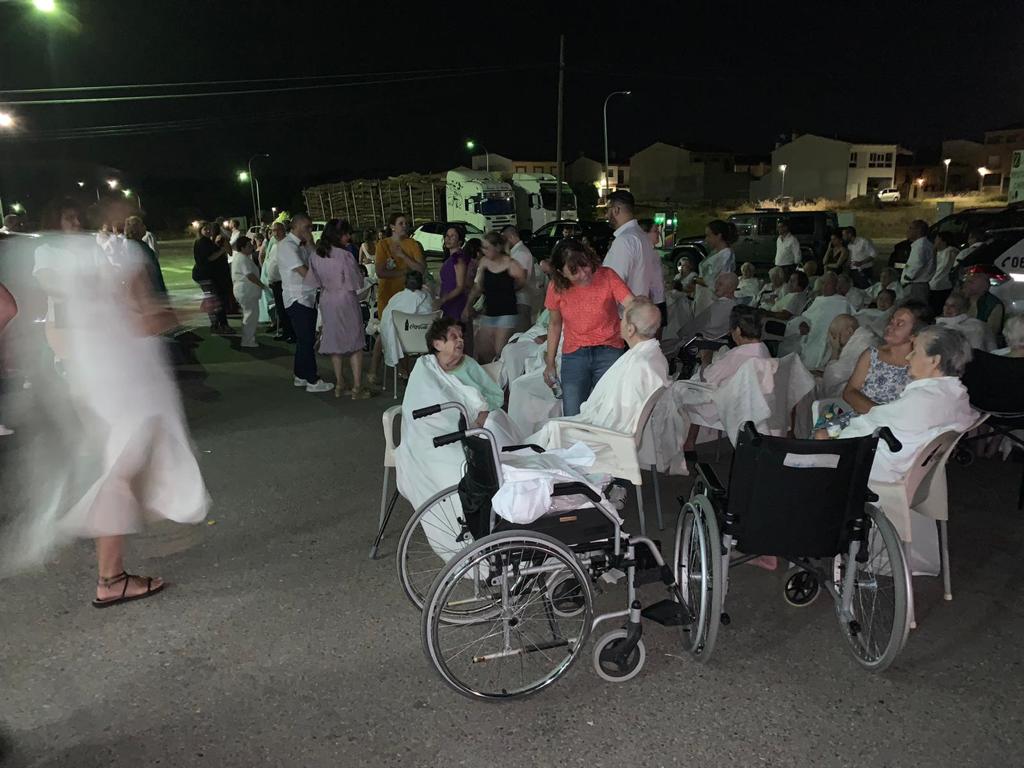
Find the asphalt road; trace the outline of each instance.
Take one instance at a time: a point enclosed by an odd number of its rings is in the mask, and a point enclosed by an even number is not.
[[[214,504],[207,524],[189,527],[160,524],[130,541],[130,569],[165,576],[173,586],[156,598],[97,612],[89,604],[95,571],[90,543],[72,545],[44,569],[0,583],[0,759],[3,766],[241,766],[665,766],[991,766],[1020,765],[1024,740],[1020,704],[1024,695],[1022,513],[1014,508],[1021,465],[988,460],[950,469],[954,602],[944,603],[938,579],[916,579],[919,625],[894,668],[879,676],[863,672],[849,656],[830,605],[822,598],[806,609],[792,609],[781,600],[782,576],[746,566],[735,572],[728,604],[733,624],[722,629],[715,657],[705,666],[686,656],[673,629],[646,625],[647,667],[631,682],[614,686],[596,678],[587,653],[563,680],[534,699],[502,705],[475,704],[447,690],[421,651],[419,615],[407,602],[397,581],[393,554],[400,526],[392,526],[379,561],[367,560],[379,503],[382,445],[380,413],[393,402],[388,396],[358,403],[294,389],[287,349],[272,345],[251,355],[237,350],[237,339],[204,339],[197,363],[178,370],[194,439]],[[661,489],[671,522],[690,481],[671,477]],[[16,392],[9,399],[11,423],[31,404],[30,393]],[[0,460],[14,458],[26,438],[22,434],[0,442]],[[18,479],[5,475],[0,490],[9,504]],[[619,608],[623,594],[611,587],[601,602]],[[662,598],[659,587],[643,588],[649,602]]]

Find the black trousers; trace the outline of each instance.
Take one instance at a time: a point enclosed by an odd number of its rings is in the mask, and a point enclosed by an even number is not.
[[[216,305],[211,311],[208,311],[208,316],[211,328],[218,328],[227,325],[227,306],[215,282],[209,279],[205,279],[198,282],[205,294],[212,296]]]
[[[297,301],[291,304],[286,310],[295,333],[296,343],[293,371],[295,376],[312,384],[319,380],[318,368],[314,348],[317,313],[315,309],[306,306]]]
[[[287,339],[294,339],[295,335],[290,318],[284,306],[283,290],[281,281],[270,282],[270,286],[274,299],[275,313],[278,326],[278,331]]]

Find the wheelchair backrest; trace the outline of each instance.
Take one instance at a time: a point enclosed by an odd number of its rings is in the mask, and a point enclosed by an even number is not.
[[[479,538],[490,533],[491,501],[499,486],[497,473],[500,469],[495,466],[492,448],[488,439],[477,436],[469,436],[462,439],[462,445],[466,463],[463,477],[459,484],[459,494],[465,520],[475,538]]]
[[[724,530],[735,538],[738,549],[746,553],[798,557],[830,557],[845,551],[857,521],[863,520],[865,503],[870,497],[868,480],[878,440],[875,436],[835,440],[799,440],[758,435],[743,428],[733,457]]]

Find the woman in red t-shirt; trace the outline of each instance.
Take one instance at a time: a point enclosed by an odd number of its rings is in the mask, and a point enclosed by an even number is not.
[[[554,250],[551,259],[551,281],[548,286],[545,305],[550,314],[547,341],[545,380],[552,388],[556,380],[556,359],[559,342],[562,338],[561,383],[564,416],[577,415],[596,383],[624,352],[625,344],[621,336],[619,306],[626,306],[634,298],[628,287],[614,270],[601,266],[601,259],[590,249],[574,239],[560,241]]]

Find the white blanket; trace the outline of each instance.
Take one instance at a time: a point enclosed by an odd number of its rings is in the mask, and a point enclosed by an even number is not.
[[[819,370],[823,368],[828,359],[828,331],[833,320],[840,314],[853,314],[853,309],[845,297],[837,294],[830,296],[819,296],[804,310],[800,322],[806,323],[810,329],[808,333],[802,337],[800,355],[807,368],[811,370]]]
[[[392,313],[396,311],[412,314],[425,314],[433,311],[433,300],[431,296],[426,290],[414,291],[405,289],[390,299],[380,318],[380,331],[383,348],[383,354],[386,365],[393,367],[397,366],[402,354],[397,332],[393,324]]]
[[[995,349],[995,339],[990,327],[986,322],[962,314],[952,317],[938,317],[936,323],[946,325],[959,331],[966,337],[972,348],[987,351]]]
[[[553,391],[544,380],[544,367],[539,366],[512,381],[509,387],[508,413],[510,418],[524,434],[532,434],[543,427],[550,419],[562,416],[562,401],[555,398]]]
[[[843,348],[838,358],[827,363],[817,388],[817,399],[829,399],[840,398],[861,354],[868,348],[877,346],[882,342],[868,325],[857,329],[852,335]]]
[[[869,329],[879,337],[883,337],[887,326],[894,311],[894,306],[887,310],[882,310],[875,308],[870,308],[864,309],[856,313],[855,317],[861,327],[865,327]]]

